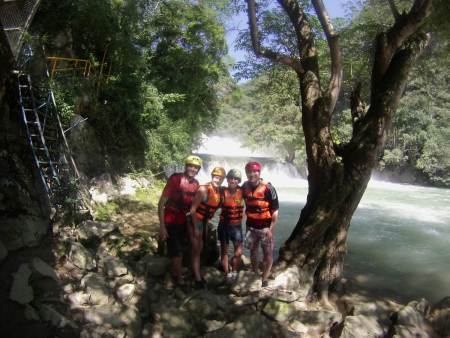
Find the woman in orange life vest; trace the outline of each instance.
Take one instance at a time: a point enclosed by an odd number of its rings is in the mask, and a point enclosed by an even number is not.
[[[228,283],[231,282],[236,278],[238,268],[241,262],[243,237],[242,230],[243,206],[244,203],[241,188],[239,187],[242,177],[241,172],[236,169],[231,169],[226,175],[228,186],[221,189],[221,210],[220,219],[218,227],[218,235],[221,245],[221,258],[222,266]],[[234,255],[231,260],[231,265],[232,271],[229,271],[228,248],[230,239],[233,243],[234,249]]]
[[[197,174],[202,164],[202,160],[197,156],[190,155],[185,160],[185,169],[184,173],[176,173],[170,176],[161,196],[158,205],[158,213],[160,224],[160,228],[159,235],[161,240],[167,240],[168,253],[172,260],[172,276],[175,283],[180,283],[182,280],[182,274],[181,270],[182,264],[182,246],[187,237],[187,233],[188,215],[191,207],[192,201],[199,187],[199,182],[194,178]]]
[[[200,186],[193,200],[191,210],[192,223],[189,225],[188,230],[191,243],[191,251],[192,267],[194,275],[196,288],[206,288],[205,282],[201,276],[200,271],[200,257],[203,246],[203,236],[206,235],[208,221],[212,218],[220,203],[220,194],[219,189],[225,177],[225,171],[222,167],[217,167],[212,170],[211,174],[212,178],[210,182],[205,185]]]
[[[279,207],[278,198],[275,188],[268,182],[264,181],[260,176],[261,164],[257,162],[249,162],[245,167],[246,174],[248,179],[242,186],[243,197],[245,201],[247,221],[246,222],[248,232],[246,236],[251,258],[252,267],[254,272],[258,274],[258,249],[260,242],[263,253],[263,262],[262,285],[264,287],[268,286],[268,279],[273,262],[274,236],[275,227],[278,219],[278,211]]]

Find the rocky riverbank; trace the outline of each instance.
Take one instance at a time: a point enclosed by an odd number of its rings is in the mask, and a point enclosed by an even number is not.
[[[92,192],[94,196],[101,196],[103,203],[115,203],[114,212],[108,221],[96,221],[88,220],[76,225],[55,224],[52,231],[39,246],[10,252],[1,260],[0,273],[2,280],[0,292],[4,300],[0,306],[1,321],[0,334],[5,337],[260,337],[450,337],[450,297],[433,306],[423,299],[404,305],[385,299],[373,299],[361,293],[344,292],[334,308],[322,308],[320,304],[308,302],[309,278],[295,267],[291,268],[271,280],[268,288],[261,288],[260,278],[250,271],[247,258],[235,282],[231,285],[226,283],[222,273],[215,265],[204,267],[203,271],[209,290],[195,290],[190,282],[189,269],[185,269],[187,285],[175,286],[170,281],[170,261],[162,255],[157,239],[158,223],[155,204],[135,197],[136,189],[124,193],[117,193],[117,188],[103,179]],[[127,186],[135,186],[132,179]]]

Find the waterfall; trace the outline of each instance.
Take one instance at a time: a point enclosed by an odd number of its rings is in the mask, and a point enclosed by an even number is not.
[[[210,182],[210,173],[214,167],[219,166],[224,167],[227,172],[232,168],[239,169],[242,173],[244,182],[246,180],[245,173],[245,164],[250,161],[256,161],[262,164],[261,177],[270,182],[276,187],[307,187],[307,181],[301,177],[296,168],[291,164],[282,162],[271,154],[270,150],[262,149],[255,151],[243,146],[239,141],[231,137],[213,136],[209,137],[205,137],[201,146],[193,152],[203,159],[204,163],[197,179],[202,183]]]

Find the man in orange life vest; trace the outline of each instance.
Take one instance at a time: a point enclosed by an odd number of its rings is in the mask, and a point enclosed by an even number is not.
[[[246,206],[247,226],[247,242],[250,252],[252,267],[254,272],[258,274],[258,247],[260,243],[263,253],[263,262],[262,285],[265,288],[268,284],[268,279],[273,262],[274,236],[275,227],[278,219],[278,211],[279,207],[278,198],[275,188],[268,182],[264,181],[260,176],[261,168],[261,164],[257,162],[249,162],[245,167],[246,174],[248,179],[242,186],[242,191]]]
[[[228,186],[221,189],[221,210],[220,219],[218,227],[218,237],[221,244],[221,258],[222,266],[228,283],[231,282],[236,278],[238,268],[241,262],[243,237],[242,230],[243,206],[244,203],[241,188],[239,187],[242,177],[241,172],[236,169],[231,169],[226,175]],[[228,248],[230,239],[232,241],[234,248],[234,255],[231,260],[231,265],[232,271],[229,271]]]
[[[175,283],[180,283],[182,280],[182,271],[181,273],[183,243],[187,236],[187,230],[188,218],[193,199],[199,187],[199,183],[194,177],[197,175],[202,164],[202,160],[197,156],[190,155],[185,160],[185,169],[184,173],[176,173],[170,176],[161,196],[158,205],[158,213],[160,224],[160,229],[159,234],[161,240],[167,240],[168,251],[169,255],[172,259],[172,277]]]
[[[191,210],[192,223],[189,225],[188,230],[191,243],[191,250],[192,268],[195,280],[195,287],[201,289],[206,288],[206,284],[200,273],[200,257],[203,246],[203,235],[206,239],[207,229],[207,225],[210,219],[211,220],[220,204],[220,193],[219,189],[225,177],[225,170],[220,167],[215,167],[211,173],[212,181],[204,185],[200,186],[193,200]]]

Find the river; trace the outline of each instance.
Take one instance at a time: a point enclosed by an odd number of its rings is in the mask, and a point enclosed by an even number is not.
[[[348,278],[357,287],[377,295],[384,295],[403,302],[424,297],[430,301],[435,302],[450,294],[450,190],[384,182],[372,179],[352,219],[348,237],[348,252],[345,260],[344,277]],[[298,177],[291,167],[282,165],[269,158],[263,158],[264,154],[227,157],[214,155],[210,153],[202,156],[206,161],[203,172],[199,176],[200,182],[207,182],[209,170],[215,165],[221,165],[228,169],[236,167],[242,170],[248,158],[256,158],[263,162],[262,177],[272,182],[278,192],[280,203],[280,216],[276,234],[276,252],[290,234],[298,219],[301,209],[305,203],[307,192],[307,181]],[[222,140],[221,148],[227,143]],[[229,152],[231,147],[225,147]]]

